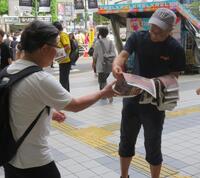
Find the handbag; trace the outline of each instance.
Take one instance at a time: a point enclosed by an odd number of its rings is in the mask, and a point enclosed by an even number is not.
[[[93,56],[94,50],[93,46],[92,48],[91,46],[88,51],[88,55],[91,56]]]

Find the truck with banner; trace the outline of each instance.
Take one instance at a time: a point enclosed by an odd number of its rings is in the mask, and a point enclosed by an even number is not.
[[[149,26],[148,27],[148,22],[150,17],[155,10],[162,7],[168,8],[172,10],[176,13],[177,17],[176,25],[173,31],[173,36],[181,43],[184,48],[186,52],[187,61],[187,65],[186,72],[196,72],[200,73],[200,2],[198,9],[195,14],[190,9],[188,6],[194,1],[196,1],[198,5],[199,0],[147,0],[112,0],[108,1],[100,0],[98,2],[98,13],[110,19],[113,29],[113,33],[115,37],[116,46],[118,51],[121,51],[123,46],[120,36],[119,32],[121,27],[126,27],[126,36],[128,37],[131,32],[141,30],[148,30]]]

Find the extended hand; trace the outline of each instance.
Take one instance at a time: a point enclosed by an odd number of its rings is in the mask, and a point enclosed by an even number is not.
[[[115,92],[113,90],[113,86],[116,82],[117,81],[113,81],[113,82],[107,85],[101,90],[102,92],[102,97],[107,98],[113,97],[115,94]]]

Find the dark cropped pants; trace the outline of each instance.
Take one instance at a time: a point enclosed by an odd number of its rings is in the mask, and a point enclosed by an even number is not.
[[[165,116],[165,112],[157,110],[157,107],[153,105],[149,104],[138,104],[138,103],[140,96],[138,96],[134,98],[125,98],[123,101],[122,117],[121,124],[121,130],[119,149],[119,155],[122,157],[131,157],[135,155],[135,146],[138,134],[140,130],[141,126],[143,126],[144,132],[144,136],[145,144],[144,142],[146,153],[146,160],[152,165],[158,165],[162,163],[161,142],[161,138],[163,127],[164,120]]]

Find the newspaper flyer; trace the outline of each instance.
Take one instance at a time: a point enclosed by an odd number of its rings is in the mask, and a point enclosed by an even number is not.
[[[166,91],[170,92],[171,91],[175,91],[179,89],[178,82],[176,77],[172,75],[166,75],[162,76],[158,77],[158,78],[162,83],[164,86],[166,90]]]
[[[132,97],[137,96],[134,94],[139,92],[137,91],[141,89],[141,93],[143,89],[155,98],[156,98],[156,89],[155,84],[153,80],[154,79],[150,79],[136,75],[127,73],[123,73],[123,77],[122,80],[117,81],[113,89],[114,89],[115,92],[119,93],[119,95],[127,97]]]
[[[65,51],[64,48],[57,48],[56,51],[56,56],[54,58],[55,61],[60,62],[65,58],[67,57],[65,56],[67,56]]]

